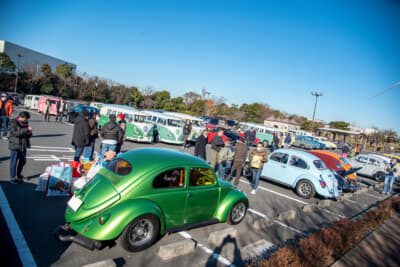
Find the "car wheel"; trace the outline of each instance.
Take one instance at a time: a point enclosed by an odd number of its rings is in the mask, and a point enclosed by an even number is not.
[[[299,196],[306,199],[312,198],[315,194],[315,190],[312,184],[312,183],[307,180],[302,180],[298,182],[296,186],[296,191]]]
[[[242,172],[243,176],[247,177],[245,178],[250,178],[252,175],[251,168],[249,163],[245,163],[244,168],[243,166]]]
[[[131,222],[125,229],[119,238],[119,242],[122,247],[126,250],[131,252],[135,252],[143,250],[151,246],[155,241],[159,235],[160,225],[157,217],[151,214],[147,214],[138,217]]]
[[[245,201],[244,200],[240,200],[234,204],[229,214],[228,221],[229,224],[234,225],[235,225],[241,222],[244,218],[246,214],[247,210],[247,206]]]
[[[263,145],[265,148],[269,147],[269,142],[266,140],[263,141]]]
[[[385,178],[385,173],[381,172],[378,172],[374,174],[373,177],[377,182],[383,182]]]

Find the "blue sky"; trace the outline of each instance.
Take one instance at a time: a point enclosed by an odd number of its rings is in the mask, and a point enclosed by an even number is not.
[[[383,129],[391,128],[400,133],[400,86],[379,97],[370,99],[374,95],[400,81],[400,0],[321,1],[142,1],[36,1],[0,0],[0,38],[77,64],[79,71],[111,79],[118,82],[141,87],[150,86],[158,90],[169,90],[173,96],[179,96],[188,91],[200,92],[204,87],[214,95],[225,97],[230,104],[259,102],[268,104],[273,108],[308,117],[312,116],[314,99],[309,92],[316,91],[325,94],[320,98],[316,118],[328,121],[339,120],[353,122],[362,127],[376,126]]]

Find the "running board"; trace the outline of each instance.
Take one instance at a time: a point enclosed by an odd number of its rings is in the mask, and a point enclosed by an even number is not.
[[[191,229],[200,227],[213,224],[219,223],[219,220],[215,218],[213,218],[207,220],[189,224],[184,225],[176,227],[168,228],[164,231],[167,233],[173,233]]]

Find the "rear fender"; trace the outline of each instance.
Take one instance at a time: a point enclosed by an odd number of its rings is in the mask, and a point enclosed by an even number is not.
[[[165,219],[160,207],[153,202],[145,199],[131,199],[118,204],[100,213],[99,215],[92,217],[88,220],[83,220],[75,222],[71,222],[71,228],[80,234],[86,237],[97,240],[111,240],[116,238],[120,235],[130,222],[139,216],[146,214],[152,214],[157,217],[160,223],[160,234],[164,234],[165,228]],[[100,216],[105,222],[102,224],[99,223]]]
[[[240,200],[244,200],[247,206],[248,209],[249,205],[249,201],[244,193],[237,190],[231,190],[220,203],[218,208],[215,213],[214,216],[216,218],[221,222],[225,222],[227,219],[231,209],[234,204]]]

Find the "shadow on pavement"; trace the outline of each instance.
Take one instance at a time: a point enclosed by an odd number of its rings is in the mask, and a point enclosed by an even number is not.
[[[208,259],[206,265],[206,267],[217,267],[218,265],[217,255],[221,254],[223,248],[231,242],[234,246],[234,250],[233,252],[234,258],[232,263],[237,266],[241,266],[243,265],[243,261],[240,250],[239,249],[237,243],[236,238],[232,238],[229,234],[229,236],[225,237],[221,245],[215,248],[213,252]]]
[[[44,135],[33,135],[32,138],[37,138],[39,137],[44,138],[53,137],[64,136],[67,134],[46,134]]]

